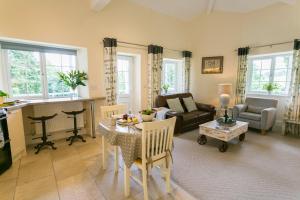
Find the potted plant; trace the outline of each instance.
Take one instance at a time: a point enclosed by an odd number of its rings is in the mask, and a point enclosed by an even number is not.
[[[9,97],[9,95],[3,91],[1,89],[0,91],[0,104],[3,104],[4,103],[4,99],[5,97]]]
[[[87,81],[88,80],[87,73],[83,72],[78,71],[80,70],[71,70],[70,72],[66,73],[62,72],[58,72],[58,74],[60,81],[64,83],[67,86],[71,88],[73,93],[72,96],[73,98],[76,94],[75,91],[77,87],[81,85],[82,86],[86,86],[85,81]]]
[[[168,90],[170,86],[169,84],[163,84],[162,86],[162,90],[163,89],[165,94],[169,93],[168,92]]]
[[[276,83],[267,83],[263,85],[263,89],[267,91],[269,95],[274,91],[279,89],[280,88],[278,84]]]
[[[149,122],[152,121],[155,116],[155,112],[156,114],[155,110],[150,109],[147,109],[140,111],[141,116],[143,121],[145,122]]]

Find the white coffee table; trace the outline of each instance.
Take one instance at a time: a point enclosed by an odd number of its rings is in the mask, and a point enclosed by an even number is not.
[[[197,140],[197,142],[201,145],[202,145],[206,144],[207,140],[206,136],[217,139],[222,141],[222,143],[219,147],[219,151],[222,152],[226,152],[228,148],[228,142],[233,139],[237,137],[239,137],[239,141],[244,141],[245,137],[245,134],[248,130],[248,123],[246,122],[237,121],[235,126],[227,128],[227,129],[222,128],[217,124],[216,120],[199,125],[199,136]]]

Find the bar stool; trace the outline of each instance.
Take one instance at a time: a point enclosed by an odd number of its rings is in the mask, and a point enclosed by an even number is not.
[[[33,140],[38,139],[42,139],[42,142],[37,144],[34,148],[38,150],[34,153],[37,154],[38,154],[41,149],[45,146],[49,146],[54,150],[56,150],[56,147],[54,147],[54,143],[48,140],[47,136],[51,136],[49,135],[47,135],[46,128],[46,121],[51,119],[58,115],[55,112],[55,114],[50,116],[32,117],[28,116],[28,118],[36,122],[32,122],[32,124],[37,123],[42,123],[42,135],[41,137],[33,138]]]
[[[73,130],[69,131],[66,132],[73,132],[74,135],[73,135],[66,139],[66,141],[70,141],[69,145],[73,145],[72,144],[76,138],[78,138],[82,140],[82,142],[86,142],[86,140],[84,140],[84,138],[80,135],[78,135],[78,130],[79,132],[80,128],[77,128],[77,120],[76,116],[79,114],[83,113],[86,109],[85,109],[78,111],[73,111],[69,112],[61,111],[69,116],[67,117],[69,118],[73,118],[74,122],[74,126]]]

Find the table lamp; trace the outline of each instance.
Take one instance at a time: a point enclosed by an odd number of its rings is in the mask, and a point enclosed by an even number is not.
[[[230,96],[232,93],[232,84],[218,84],[218,90],[219,98],[221,106],[221,107],[225,109],[225,113],[224,118],[226,123],[229,117],[227,111],[228,106],[230,102]]]

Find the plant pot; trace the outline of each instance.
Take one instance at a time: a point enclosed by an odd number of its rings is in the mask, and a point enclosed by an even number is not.
[[[3,104],[4,102],[4,97],[0,97],[0,104]]]
[[[153,121],[155,114],[156,113],[151,113],[153,114],[147,115],[141,114],[141,119],[142,117],[143,122],[149,122]]]

